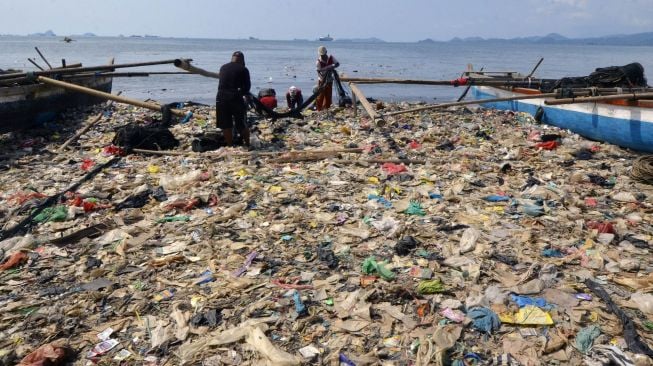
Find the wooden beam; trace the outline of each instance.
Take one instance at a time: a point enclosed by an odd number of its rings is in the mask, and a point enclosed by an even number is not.
[[[349,87],[354,95],[356,95],[361,102],[361,104],[367,113],[372,119],[376,121],[379,117],[379,116],[374,109],[363,93],[363,91],[359,89],[357,85],[353,83],[349,83]]]

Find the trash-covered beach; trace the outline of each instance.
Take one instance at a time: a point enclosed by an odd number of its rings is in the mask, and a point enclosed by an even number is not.
[[[653,338],[652,185],[631,178],[632,165],[639,154],[536,122],[528,114],[459,108],[400,115],[381,126],[348,108],[336,108],[326,113],[306,112],[304,119],[257,120],[257,149],[227,148],[194,154],[193,140],[216,126],[210,107],[190,106],[195,118],[169,128],[181,144],[168,155],[125,152],[112,145],[115,128],[134,122],[147,125],[162,115],[130,106],[110,106],[100,122],[62,151],[60,147],[92,114],[69,113],[64,122],[35,132],[5,134],[1,138],[0,213],[4,232],[14,227],[49,197],[57,196],[55,202],[32,219],[28,232],[0,241],[0,359],[2,364],[32,365],[49,358],[53,364],[71,364],[187,365],[430,365],[566,365],[651,364]],[[391,112],[406,105],[378,103],[377,107]]]

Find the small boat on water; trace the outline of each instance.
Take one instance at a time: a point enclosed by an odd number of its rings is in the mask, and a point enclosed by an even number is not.
[[[57,114],[68,108],[98,104],[107,100],[84,93],[77,92],[38,82],[30,83],[19,83],[12,85],[0,86],[0,134],[29,128],[53,120]],[[72,78],[68,82],[107,93],[111,93],[113,77],[109,76],[97,75],[90,75]]]
[[[504,86],[472,85],[471,89],[473,98],[478,100],[504,98],[517,98],[521,96],[527,96],[534,99],[523,99],[480,103],[485,107],[518,112],[525,112],[535,117],[538,121],[572,131],[592,140],[606,142],[639,151],[648,152],[653,152],[653,98],[631,99],[627,98],[586,102],[582,102],[582,98],[576,98],[577,102],[566,104],[557,104],[550,101],[551,97],[546,95],[538,88],[531,88]],[[505,73],[503,75],[469,72],[465,75],[476,80],[526,80],[524,76],[514,73]],[[630,92],[625,87],[622,93]],[[538,94],[543,94],[542,98],[537,98]]]
[[[321,37],[320,36],[319,41],[333,41],[333,39],[328,33],[327,36],[323,37]]]

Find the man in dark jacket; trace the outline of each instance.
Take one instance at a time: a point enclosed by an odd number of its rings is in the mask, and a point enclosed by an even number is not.
[[[235,127],[243,139],[245,145],[249,145],[250,133],[249,128],[246,124],[246,116],[247,108],[243,97],[249,94],[251,84],[249,71],[245,66],[244,56],[242,52],[237,51],[232,54],[231,62],[223,65],[220,69],[219,76],[220,76],[218,90],[216,98],[216,111],[217,127],[222,129],[227,146],[232,146],[234,138],[233,129]]]

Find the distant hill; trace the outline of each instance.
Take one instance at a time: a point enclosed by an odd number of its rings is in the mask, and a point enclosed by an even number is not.
[[[48,30],[45,32],[41,33],[37,33],[29,34],[29,36],[41,36],[56,37],[56,35],[52,30]]]
[[[551,33],[544,36],[536,36],[512,38],[508,39],[498,38],[492,38],[486,39],[481,37],[453,38],[448,42],[452,43],[477,42],[500,42],[523,43],[556,44],[602,45],[614,45],[637,46],[653,46],[653,32],[642,33],[626,35],[614,35],[586,38],[568,38],[562,35],[555,33]],[[419,41],[420,44],[425,41]]]

